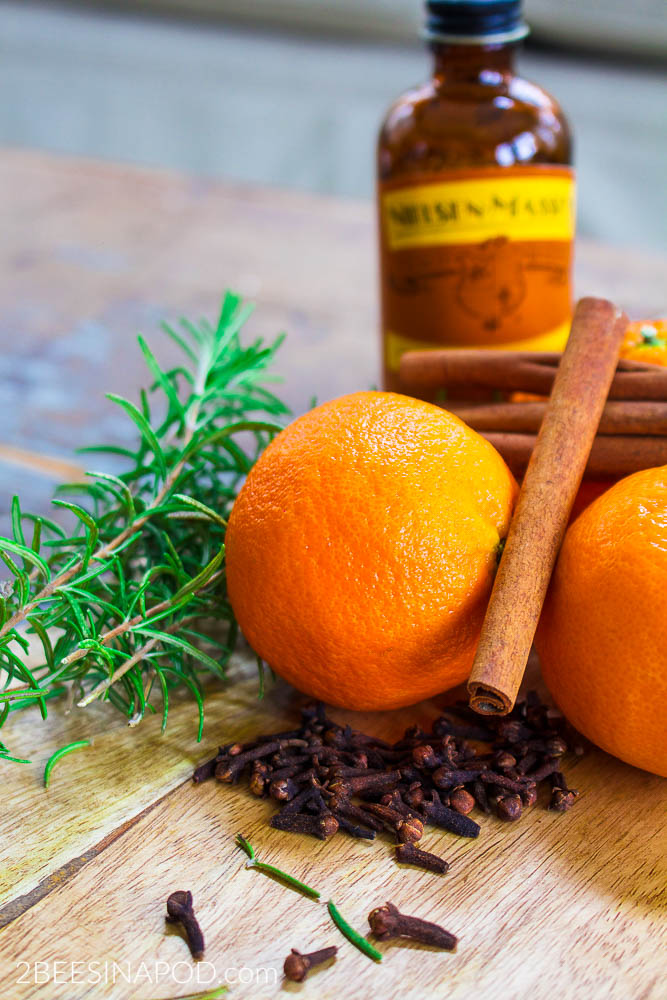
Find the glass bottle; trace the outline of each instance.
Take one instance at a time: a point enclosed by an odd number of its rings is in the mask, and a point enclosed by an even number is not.
[[[521,0],[432,0],[427,3],[426,38],[434,60],[431,79],[401,96],[390,106],[379,135],[377,168],[384,387],[402,390],[397,369],[402,352],[435,347],[486,347],[545,350],[562,349],[568,332],[571,309],[571,272],[575,214],[570,131],[565,117],[553,96],[514,72],[516,47],[529,31],[521,19]]]

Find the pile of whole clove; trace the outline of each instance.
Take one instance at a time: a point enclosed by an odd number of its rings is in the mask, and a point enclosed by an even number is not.
[[[247,774],[252,795],[273,798],[282,808],[270,818],[273,828],[327,839],[341,829],[354,837],[374,839],[376,832],[389,830],[397,838],[396,859],[440,873],[448,870],[446,861],[415,846],[428,823],[465,837],[477,837],[481,827],[468,815],[475,809],[511,822],[519,819],[525,809],[537,803],[539,786],[550,788],[549,808],[565,812],[574,802],[578,792],[568,787],[561,769],[561,758],[569,750],[579,755],[583,750],[572,738],[563,719],[531,692],[506,717],[479,718],[464,702],[446,709],[427,733],[417,726],[407,729],[402,739],[392,744],[329,720],[321,703],[305,706],[299,728],[221,747],[217,756],[198,767],[193,776],[195,783],[214,776],[223,783],[234,783]]]

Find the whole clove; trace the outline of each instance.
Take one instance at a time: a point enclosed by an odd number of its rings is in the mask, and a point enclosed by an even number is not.
[[[418,918],[401,914],[395,905],[387,902],[385,905],[372,910],[368,917],[369,924],[375,937],[384,941],[394,938],[407,938],[418,942],[451,951],[456,949],[457,939],[454,935],[438,925]]]
[[[270,825],[276,829],[294,833],[310,834],[324,840],[334,835],[338,829],[338,822],[332,814],[321,816],[298,813],[291,813],[287,815],[280,812],[271,818]]]
[[[198,960],[203,958],[205,948],[204,937],[194,913],[192,892],[178,890],[170,894],[167,900],[167,922],[180,924],[184,931],[193,959]]]
[[[491,810],[488,800],[486,787],[483,782],[478,780],[472,783],[472,792],[477,806],[484,814],[489,815]]]
[[[287,979],[296,982],[302,982],[306,977],[311,968],[315,967],[335,957],[337,953],[337,946],[331,946],[305,955],[293,948],[285,960],[284,965],[284,974]]]
[[[439,798],[438,793],[433,791],[431,800],[424,803],[424,809],[428,822],[461,836],[475,838],[479,835],[480,829],[479,825],[468,817],[461,814],[444,805]]]
[[[573,806],[578,795],[578,791],[573,789],[561,788],[553,788],[549,808],[554,811],[565,812]]]
[[[415,842],[420,840],[423,834],[424,826],[423,822],[417,817],[412,817],[401,820],[396,829],[397,840],[402,843]]]
[[[529,772],[527,776],[530,780],[536,783],[544,780],[555,772],[559,771],[560,763],[559,759],[548,757],[540,766],[534,770]]]
[[[399,863],[413,865],[435,873],[442,874],[446,873],[449,869],[449,863],[435,854],[425,851],[417,847],[414,843],[406,842],[397,845],[395,851],[396,857]]]
[[[529,784],[520,794],[521,800],[524,807],[527,808],[534,805],[537,801],[538,796],[537,791],[537,786],[534,784]]]
[[[516,821],[521,817],[523,806],[520,794],[513,794],[500,797],[497,802],[496,811],[499,818],[506,821]]]
[[[438,788],[447,789],[473,781],[482,776],[484,772],[483,769],[451,770],[445,767],[441,767],[432,773],[432,781]]]
[[[480,774],[481,781],[512,792],[518,794],[522,792],[527,783],[518,780],[514,780],[504,775],[489,771]]]
[[[475,806],[475,797],[463,787],[457,787],[450,793],[450,807],[454,810],[462,815],[466,816],[472,811]]]
[[[517,759],[513,754],[506,750],[498,750],[494,756],[493,761],[494,770],[504,770],[510,768],[515,768],[517,765]]]
[[[281,778],[272,780],[269,787],[269,793],[271,797],[278,801],[288,801],[292,799],[296,796],[298,789],[297,784],[290,778]]]
[[[375,773],[351,777],[332,783],[331,788],[334,792],[338,789],[346,791],[352,794],[362,794],[366,793],[377,794],[382,794],[399,784],[400,776],[394,771],[387,772]]]
[[[339,828],[356,838],[373,840],[376,834],[376,830],[353,823],[342,814],[337,812],[332,813],[338,822]]]

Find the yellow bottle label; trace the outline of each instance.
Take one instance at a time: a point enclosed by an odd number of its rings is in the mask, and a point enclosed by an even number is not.
[[[532,167],[484,168],[445,172],[430,176],[418,185],[392,181],[380,185],[379,196],[383,323],[386,369],[396,373],[401,354],[410,349],[466,346],[493,347],[511,349],[560,349],[566,340],[571,308],[570,278],[575,219],[575,183],[572,169],[540,164]]]

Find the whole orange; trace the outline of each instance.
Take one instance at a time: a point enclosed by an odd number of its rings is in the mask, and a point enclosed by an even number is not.
[[[667,693],[667,466],[638,472],[618,482],[582,512],[568,529],[555,570],[535,640],[545,680],[557,704],[574,726],[597,745],[625,761],[655,773],[667,776],[667,727],[664,722]]]
[[[229,598],[241,629],[257,653],[293,686],[330,704],[353,709],[386,709],[411,704],[462,682],[469,673],[495,571],[499,544],[508,530],[516,489],[514,479],[496,450],[455,416],[433,405],[393,393],[361,391],[318,406],[281,431],[253,467],[233,507],[227,531],[226,554]]]

